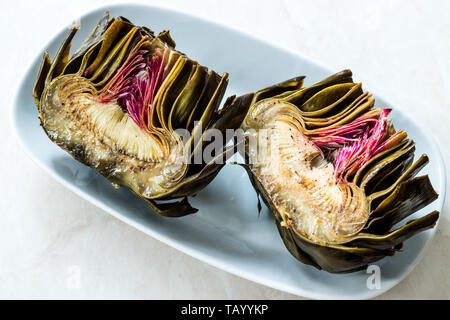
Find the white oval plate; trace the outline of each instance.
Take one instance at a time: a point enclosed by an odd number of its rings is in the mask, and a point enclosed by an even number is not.
[[[72,159],[69,155],[48,139],[39,125],[37,113],[32,96],[32,90],[42,52],[40,52],[29,67],[20,84],[13,103],[11,113],[12,125],[19,140],[32,159],[63,185],[107,212],[151,236],[179,250],[214,266],[244,278],[284,291],[306,297],[331,299],[368,298],[376,296],[388,290],[401,281],[421,259],[437,228],[422,233],[407,241],[402,252],[393,257],[381,260],[378,264],[381,269],[381,288],[372,290],[367,287],[368,274],[363,271],[356,273],[339,275],[327,273],[299,263],[289,254],[282,242],[272,218],[266,208],[258,218],[256,195],[243,168],[231,165],[226,166],[212,183],[192,200],[192,205],[201,209],[197,214],[175,219],[161,217],[155,214],[141,201],[124,188],[117,190],[104,178],[91,169]],[[138,25],[145,25],[158,32],[165,29],[170,29],[179,50],[218,72],[228,72],[231,80],[226,95],[250,92],[297,75],[307,75],[306,83],[311,84],[335,72],[327,69],[304,57],[224,26],[189,15],[151,6],[125,4],[99,8],[84,15],[81,19],[81,27],[72,46],[77,49],[81,42],[107,9],[111,9],[112,16],[124,15]],[[442,210],[445,192],[445,179],[444,166],[439,149],[431,135],[399,108],[394,107],[392,117],[397,128],[405,129],[417,144],[417,154],[427,153],[430,158],[430,163],[421,174],[429,174],[434,187],[440,195],[439,199],[412,217],[418,217],[433,210]],[[58,47],[68,33],[67,29],[59,32],[45,47],[53,58]],[[376,96],[378,105],[393,107],[385,100]]]

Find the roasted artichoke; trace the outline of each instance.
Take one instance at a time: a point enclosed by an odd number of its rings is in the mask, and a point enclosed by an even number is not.
[[[220,150],[214,149],[211,161],[205,162],[203,157],[198,161],[192,161],[208,147],[208,139],[204,135],[209,127],[222,131],[239,127],[251,103],[253,94],[228,98],[223,107],[219,107],[228,83],[228,74],[220,75],[190,59],[174,49],[175,43],[167,30],[156,36],[149,28],[136,26],[123,17],[111,18],[107,13],[76,52],[69,56],[71,42],[79,26],[74,27],[51,62],[48,52],[44,53],[34,89],[34,96],[42,126],[49,138],[79,161],[93,168],[111,181],[115,187],[124,186],[143,199],[159,214],[167,216],[180,216],[197,211],[187,203],[187,196],[193,195],[206,186],[219,172],[230,153],[225,147],[227,140],[220,143]],[[186,140],[179,130],[189,133]],[[171,202],[155,201],[179,199]]]
[[[401,249],[403,241],[419,232],[434,227],[439,215],[437,211],[411,221],[393,230],[396,224],[436,199],[437,195],[427,176],[415,177],[428,161],[427,155],[422,155],[413,163],[415,145],[403,130],[395,130],[388,118],[391,109],[374,108],[374,100],[369,93],[364,92],[360,83],[353,83],[351,71],[345,70],[309,87],[303,88],[299,77],[257,92],[242,126],[245,139],[245,167],[256,190],[273,214],[280,234],[285,245],[292,255],[300,261],[326,271],[336,273],[357,271],[384,257],[393,255]]]

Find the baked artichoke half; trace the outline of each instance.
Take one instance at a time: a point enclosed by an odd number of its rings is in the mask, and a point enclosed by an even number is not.
[[[311,86],[302,88],[299,78],[281,83],[257,92],[242,127],[245,133],[245,167],[256,190],[274,215],[277,226],[285,245],[292,255],[303,263],[334,273],[352,272],[365,268],[369,264],[399,251],[404,241],[417,233],[435,226],[439,213],[435,211],[397,227],[397,223],[438,198],[427,176],[416,176],[429,160],[425,154],[414,161],[415,144],[403,130],[395,130],[388,118],[391,109],[374,108],[374,100],[369,93],[363,91],[360,83],[353,83],[351,71],[345,70]]]
[[[74,26],[51,62],[48,52],[44,53],[34,89],[34,96],[42,126],[49,138],[79,161],[97,171],[110,180],[115,187],[124,186],[143,199],[159,214],[167,216],[181,216],[198,211],[189,205],[187,196],[193,195],[210,183],[224,165],[226,160],[233,153],[225,147],[227,140],[211,151],[211,161],[205,162],[202,154],[211,143],[204,135],[207,129],[214,128],[221,132],[239,127],[249,108],[253,94],[228,98],[222,108],[219,107],[228,83],[228,74],[219,75],[174,49],[175,43],[167,30],[156,36],[149,28],[136,26],[123,17],[111,18],[107,12],[77,51],[70,56],[70,45],[79,26]],[[179,199],[171,202],[158,200]]]

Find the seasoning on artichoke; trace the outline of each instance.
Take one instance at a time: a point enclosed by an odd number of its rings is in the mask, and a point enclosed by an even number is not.
[[[149,28],[136,26],[123,17],[113,19],[107,12],[78,50],[70,56],[70,46],[78,27],[74,27],[52,61],[45,51],[34,89],[34,95],[42,127],[51,140],[69,153],[77,160],[93,168],[110,180],[115,187],[124,186],[143,199],[159,214],[167,216],[180,216],[198,211],[189,205],[187,196],[193,195],[206,186],[218,173],[231,153],[224,140],[219,151],[214,154],[212,161],[191,161],[204,151],[208,144],[203,134],[211,127],[222,131],[239,127],[248,110],[253,94],[228,98],[223,107],[219,107],[228,83],[228,73],[220,75],[192,60],[174,49],[175,43],[167,30],[156,36]],[[185,140],[178,130],[185,130],[189,135]],[[179,199],[171,202],[163,201],[172,199]]]
[[[427,175],[416,177],[417,173],[427,164],[428,158],[424,154],[414,161],[414,143],[403,130],[396,130],[388,119],[391,109],[374,108],[374,100],[370,94],[363,91],[360,83],[353,83],[351,71],[345,70],[309,87],[293,89],[284,85],[290,81],[257,92],[242,127],[245,133],[245,167],[256,190],[274,215],[278,229],[285,245],[292,255],[300,261],[326,271],[336,273],[357,271],[382,258],[393,255],[400,250],[404,241],[419,232],[434,227],[439,215],[437,210],[394,229],[396,224],[435,200],[437,196]]]

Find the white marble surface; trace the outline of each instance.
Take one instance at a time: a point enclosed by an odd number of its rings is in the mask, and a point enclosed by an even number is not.
[[[297,299],[301,298],[262,286],[234,276],[198,261],[151,238],[112,217],[65,189],[36,166],[25,154],[12,135],[7,114],[12,95],[26,66],[53,34],[90,7],[97,6],[105,1],[76,0],[69,3],[65,1],[4,1],[0,3],[1,66],[0,91],[4,101],[0,121],[2,144],[0,163],[2,182],[0,190],[0,298],[122,298],[175,299],[190,298],[211,299]],[[397,104],[405,107],[435,134],[438,140],[448,168],[450,168],[450,58],[450,1],[367,1],[260,1],[179,1],[160,1],[162,5],[212,19],[301,52],[335,69],[351,68],[357,77]],[[423,260],[407,278],[380,298],[432,298],[437,299],[450,298],[450,208],[447,200],[435,239]],[[75,281],[78,274],[79,287]]]

